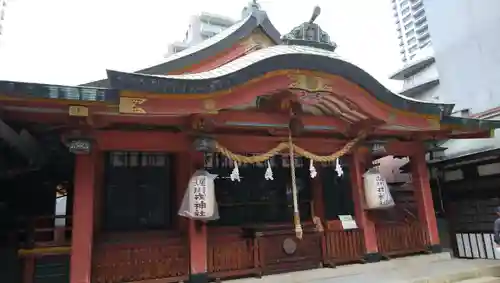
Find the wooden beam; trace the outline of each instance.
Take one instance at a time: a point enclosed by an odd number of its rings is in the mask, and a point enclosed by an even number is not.
[[[186,151],[191,147],[192,141],[186,134],[182,133],[158,132],[134,131],[94,131],[92,135],[97,143],[97,145],[102,151],[121,150],[148,151],[167,152],[181,152]]]
[[[94,131],[92,135],[96,141],[98,147],[102,150],[126,150],[149,151],[178,152],[184,152],[191,149],[194,137],[184,133],[158,132],[136,131]],[[287,142],[287,137],[258,136],[252,135],[217,135],[216,133],[213,137],[223,146],[234,152],[245,153],[259,153],[266,152],[278,145],[281,142]],[[342,140],[327,138],[308,138],[298,137],[293,139],[295,144],[307,150],[317,154],[331,154],[346,144],[349,140]]]
[[[269,113],[257,111],[222,111],[217,114],[206,116],[209,117],[220,127],[224,126],[227,127],[251,127],[274,128],[278,128],[287,127],[290,119],[290,116],[286,114],[276,113]],[[309,127],[316,130],[321,130],[321,129],[338,132],[344,132],[347,128],[348,124],[334,117],[326,116],[300,115],[300,117],[305,127]]]

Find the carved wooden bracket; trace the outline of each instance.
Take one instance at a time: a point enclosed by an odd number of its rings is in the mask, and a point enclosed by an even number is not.
[[[207,133],[208,132],[212,132],[215,128],[215,123],[213,119],[204,115],[198,114],[194,115],[191,115],[188,120],[189,122],[189,128],[195,131]]]

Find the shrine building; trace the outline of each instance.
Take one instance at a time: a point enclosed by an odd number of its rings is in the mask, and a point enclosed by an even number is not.
[[[21,283],[60,282],[78,283],[173,282],[204,282],[317,268],[333,268],[340,264],[376,262],[402,256],[441,251],[425,155],[437,141],[451,139],[488,138],[500,122],[450,116],[454,105],[419,101],[393,93],[364,71],[335,54],[336,45],[314,21],[319,14],[318,7],[311,19],[282,36],[255,2],[246,8],[247,16],[229,28],[197,45],[168,57],[164,63],[133,73],[109,70],[107,79],[88,86],[75,87],[7,81],[0,81],[1,186],[8,189],[3,197],[17,223],[11,232],[22,267],[19,272]],[[391,192],[372,164],[375,159],[390,155],[410,158],[411,186]],[[63,210],[55,209],[56,197],[67,202]],[[377,176],[370,186],[369,175]]]

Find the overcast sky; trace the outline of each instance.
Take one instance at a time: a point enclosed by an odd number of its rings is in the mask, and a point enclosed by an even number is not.
[[[223,15],[236,19],[240,18],[241,9],[247,4],[248,0],[103,0],[8,0],[4,23],[4,34],[0,38],[0,80],[10,80],[75,85],[104,78],[106,69],[133,71],[158,63],[166,53],[169,42],[182,40],[187,29],[190,16],[204,11]],[[323,11],[316,21],[338,45],[337,52],[344,58],[366,70],[391,89],[398,90],[399,84],[388,80],[387,76],[401,67],[398,44],[390,0],[261,0],[261,4],[278,30],[283,34],[310,18],[314,6],[319,5]]]

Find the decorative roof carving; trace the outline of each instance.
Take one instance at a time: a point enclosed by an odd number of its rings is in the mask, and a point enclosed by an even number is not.
[[[316,6],[314,10],[310,20],[293,29],[292,31],[282,37],[283,43],[290,45],[302,45],[319,48],[331,51],[333,52],[337,46],[334,42],[331,41],[330,36],[326,32],[322,30],[320,26],[314,22],[319,15],[321,11],[320,7]]]
[[[244,7],[241,14],[241,18],[244,19],[253,13],[257,11],[261,11],[261,7],[259,3],[257,3],[257,0],[253,0],[249,2],[246,7]]]

